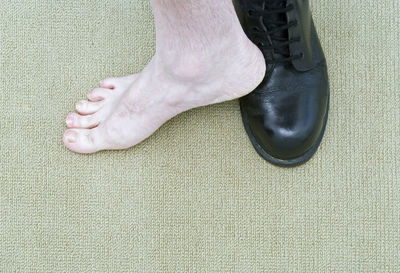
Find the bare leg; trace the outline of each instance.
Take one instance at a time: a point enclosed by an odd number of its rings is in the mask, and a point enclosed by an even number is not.
[[[265,63],[261,52],[248,40],[241,27],[230,0],[152,0],[151,2],[155,18],[156,32],[156,54],[140,74],[119,78],[113,78],[103,81],[100,88],[93,90],[89,95],[89,101],[82,101],[77,104],[77,113],[68,114],[67,123],[69,128],[64,135],[64,143],[71,150],[81,153],[90,153],[107,149],[122,149],[132,147],[149,136],[169,119],[182,112],[192,108],[234,99],[248,94],[262,81],[265,71]]]

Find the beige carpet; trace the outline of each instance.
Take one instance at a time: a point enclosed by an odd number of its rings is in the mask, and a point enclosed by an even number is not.
[[[329,125],[320,150],[308,164],[294,169],[277,168],[263,161],[253,149],[243,129],[237,101],[202,108],[187,112],[169,122],[150,138],[135,148],[123,151],[82,155],[74,154],[63,147],[61,139],[66,114],[102,79],[111,75],[117,76],[140,71],[154,53],[154,29],[149,2],[141,0],[72,1],[62,0],[12,0],[2,2],[0,10],[0,183],[0,272],[400,272],[400,34],[400,2],[391,0],[372,1],[366,0],[314,0],[312,4],[315,19],[330,67],[332,96]]]

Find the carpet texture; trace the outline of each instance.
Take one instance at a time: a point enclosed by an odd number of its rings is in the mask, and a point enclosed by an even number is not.
[[[77,155],[64,148],[61,139],[66,114],[73,110],[75,102],[81,99],[105,77],[123,75],[142,70],[154,52],[154,26],[148,1],[136,0],[73,1],[59,0],[10,0],[0,4],[0,25],[0,272],[400,272],[400,55],[400,2],[391,0],[372,1],[366,0],[312,1],[314,17],[328,61],[332,93],[330,119],[322,146],[314,158],[302,167],[284,169],[272,166],[259,157],[248,140],[242,125],[237,100],[192,110],[173,119],[142,144],[126,151],[102,152],[92,155]]]

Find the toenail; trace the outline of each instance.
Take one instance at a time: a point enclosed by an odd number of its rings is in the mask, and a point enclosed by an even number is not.
[[[89,99],[90,100],[95,101],[100,100],[100,98],[95,96],[94,95],[90,93],[88,97]]]
[[[80,108],[84,106],[85,105],[85,101],[80,101],[77,103],[77,107],[81,107]]]
[[[68,132],[66,136],[66,140],[68,143],[72,143],[76,142],[77,137],[77,133],[72,131]]]
[[[67,126],[72,126],[73,122],[73,120],[72,116],[68,116],[68,119],[67,117],[66,122]]]

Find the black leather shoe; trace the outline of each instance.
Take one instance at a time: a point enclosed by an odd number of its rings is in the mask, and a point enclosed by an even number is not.
[[[240,99],[241,112],[245,128],[254,147],[261,156],[271,163],[282,166],[291,166],[300,164],[308,160],[316,151],[322,139],[327,121],[329,105],[329,83],[325,58],[313,23],[308,0],[239,0],[239,9],[242,25],[247,35],[263,52],[267,66],[266,74],[262,83],[250,94]]]

